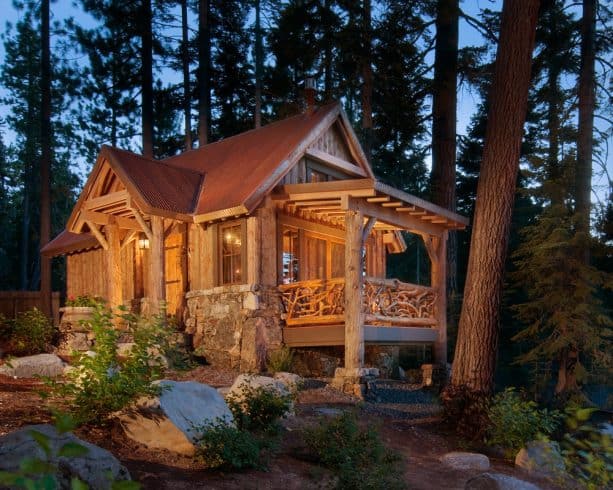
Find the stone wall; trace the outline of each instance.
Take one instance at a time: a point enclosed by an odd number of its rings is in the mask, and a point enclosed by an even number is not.
[[[186,294],[187,306],[184,320],[187,333],[191,335],[195,353],[204,357],[210,364],[221,367],[239,368],[241,372],[258,372],[265,369],[267,352],[279,348],[282,343],[281,315],[282,307],[278,291],[274,288],[264,288],[257,285],[234,285],[217,287],[205,290],[191,291]]]

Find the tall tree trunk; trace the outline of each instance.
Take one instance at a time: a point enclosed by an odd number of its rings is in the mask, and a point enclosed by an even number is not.
[[[371,13],[371,0],[363,0],[362,21],[363,54],[362,59],[362,76],[363,80],[362,87],[362,127],[364,135],[364,151],[369,163],[372,157],[373,133],[372,106],[373,80],[373,73],[371,64],[372,38]]]
[[[210,108],[210,92],[209,75],[210,53],[210,37],[208,17],[209,17],[209,0],[199,0],[199,80],[199,147],[206,145],[208,141],[208,129],[209,123],[208,116]]]
[[[49,0],[41,0],[41,7],[41,89],[41,131],[40,194],[40,248],[50,242],[50,225],[51,221],[50,198],[51,161],[52,157],[51,120],[51,72],[50,57]],[[41,310],[48,317],[52,317],[51,304],[51,258],[40,256],[40,280]]]
[[[182,30],[182,58],[183,80],[184,96],[183,100],[185,121],[185,144],[186,150],[192,150],[191,108],[190,74],[189,67],[189,51],[188,46],[189,42],[188,31],[188,17],[187,0],[181,0]]]
[[[435,58],[434,67],[432,141],[432,170],[431,177],[432,199],[434,203],[452,211],[456,211],[456,136],[457,98],[456,91],[458,66],[458,30],[459,0],[439,0],[437,5]],[[447,304],[453,307],[455,295],[458,289],[457,280],[457,239],[456,232],[449,232],[447,252],[447,293],[449,297]],[[451,319],[456,315],[450,315]]]
[[[466,385],[471,392],[492,392],[498,343],[499,311],[504,269],[519,160],[530,80],[531,62],[539,4],[539,0],[504,0],[501,27],[492,88],[490,94],[490,107],[481,170],[477,192],[473,229],[465,290],[452,373],[452,383],[457,386]]]
[[[324,101],[327,102],[332,100],[332,25],[331,27],[332,14],[330,6],[330,0],[324,0],[324,14],[325,18],[324,25]]]
[[[593,145],[593,125],[595,101],[595,44],[596,0],[583,0],[583,16],[581,26],[581,60],[579,80],[578,106],[579,112],[577,150],[577,157],[575,187],[575,209],[578,220],[578,231],[587,235],[589,235],[591,199],[590,201],[591,188]],[[588,251],[585,257],[586,262],[590,259]]]
[[[261,0],[255,0],[255,99],[254,118],[255,128],[261,127],[261,115],[262,93],[263,52],[263,45],[261,23]]]
[[[153,67],[152,44],[152,13],[151,0],[142,0],[141,38],[142,75],[142,137],[143,155],[149,158],[153,158],[154,139],[153,128]]]

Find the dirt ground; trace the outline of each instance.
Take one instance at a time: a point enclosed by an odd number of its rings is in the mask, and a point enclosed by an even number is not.
[[[300,392],[296,407],[296,415],[284,420],[284,431],[279,452],[271,458],[268,471],[248,471],[240,473],[224,473],[206,470],[193,459],[162,451],[152,451],[127,439],[118,425],[110,423],[103,427],[84,427],[76,431],[78,436],[111,451],[129,470],[133,478],[141,483],[145,489],[254,489],[278,489],[289,490],[326,488],[326,482],[330,482],[330,473],[308,460],[302,447],[301,429],[318,424],[323,416],[319,409],[356,410],[362,424],[375,424],[379,429],[385,444],[399,452],[404,460],[404,475],[408,488],[420,490],[443,489],[463,489],[466,481],[479,472],[452,470],[441,465],[439,459],[445,452],[468,449],[455,436],[447,431],[436,417],[400,420],[378,414],[373,410],[364,410],[364,406],[357,400],[337,392],[321,383],[310,383]],[[50,422],[50,414],[37,393],[43,387],[39,381],[31,379],[14,379],[0,375],[0,436],[25,425]],[[199,381],[215,387],[229,386],[237,373],[202,366],[188,372],[170,374],[170,379]],[[491,458],[493,471],[509,474],[534,483],[545,490],[559,488],[547,482],[536,480],[517,470],[510,463]]]

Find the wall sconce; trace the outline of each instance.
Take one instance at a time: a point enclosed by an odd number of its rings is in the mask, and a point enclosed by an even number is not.
[[[143,238],[139,238],[138,241],[138,245],[139,249],[143,250],[145,249],[149,249],[149,239],[145,237]]]

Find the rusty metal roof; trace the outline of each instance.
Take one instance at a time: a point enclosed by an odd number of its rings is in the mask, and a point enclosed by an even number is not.
[[[42,248],[40,253],[44,256],[50,257],[97,247],[100,246],[96,238],[88,233],[77,234],[64,230]]]

